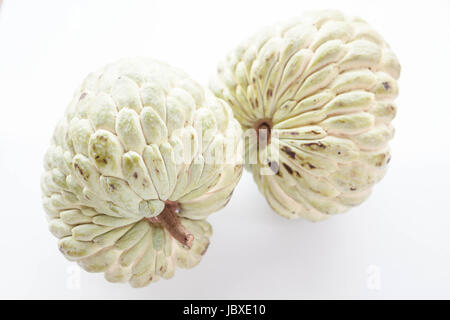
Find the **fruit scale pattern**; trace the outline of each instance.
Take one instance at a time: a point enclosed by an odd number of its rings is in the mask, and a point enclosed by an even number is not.
[[[208,246],[212,230],[206,219],[209,214],[223,207],[229,199],[242,171],[242,165],[224,160],[226,152],[237,154],[241,130],[228,105],[200,86],[179,70],[157,61],[145,58],[133,58],[120,60],[90,74],[75,93],[62,121],[57,126],[44,161],[45,170],[41,180],[44,207],[47,213],[51,232],[59,239],[59,248],[68,259],[75,261],[84,269],[91,272],[104,272],[107,280],[114,282],[128,282],[135,287],[141,287],[160,278],[171,278],[176,267],[190,268],[198,264]],[[176,213],[182,226],[194,237],[188,247],[171,236],[170,232],[154,220],[168,204],[176,204]]]
[[[268,27],[242,43],[219,65],[217,74],[209,85],[215,94],[230,104],[236,118],[244,129],[268,128],[271,140],[266,148],[258,148],[257,144],[249,145],[247,152],[267,152],[267,160],[247,165],[260,189],[273,209],[279,214],[287,218],[304,218],[314,221],[321,220],[361,203],[369,196],[373,185],[383,177],[390,158],[388,143],[394,132],[391,122],[395,116],[397,108],[393,101],[398,94],[397,80],[400,74],[400,65],[395,55],[384,39],[362,19],[349,17],[337,11],[320,11],[308,13],[296,19]],[[261,174],[269,168],[274,174]]]

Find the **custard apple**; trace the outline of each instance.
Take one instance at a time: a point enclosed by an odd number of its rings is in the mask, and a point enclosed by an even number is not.
[[[212,230],[206,219],[208,215],[226,205],[241,175],[243,165],[239,162],[241,129],[228,105],[200,86],[179,70],[146,57],[120,60],[88,75],[74,95],[62,120],[57,125],[44,162],[45,171],[42,176],[43,204],[48,216],[50,230],[59,240],[59,247],[63,254],[89,272],[104,272],[106,279],[113,282],[129,281],[132,286],[141,287],[160,278],[173,277],[175,267],[190,268],[197,264],[208,247]]]
[[[394,132],[391,122],[395,115],[397,108],[393,101],[398,95],[397,80],[400,74],[400,65],[395,55],[383,38],[362,19],[350,17],[336,11],[309,12],[301,17],[265,28],[241,44],[219,65],[217,74],[209,84],[216,96],[228,102],[244,130],[247,143],[246,160],[253,160],[246,166],[252,173],[255,181],[271,207],[279,214],[287,218],[304,218],[314,221],[321,220],[359,204],[368,197],[374,184],[381,179],[391,158],[388,143]],[[256,130],[256,138],[251,139],[247,132]]]

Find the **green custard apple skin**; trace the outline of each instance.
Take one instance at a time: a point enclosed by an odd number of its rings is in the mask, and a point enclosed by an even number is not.
[[[233,116],[229,106],[192,80],[182,71],[148,58],[133,58],[120,60],[90,74],[75,93],[62,119],[56,128],[44,161],[45,171],[42,176],[43,204],[48,217],[50,230],[59,240],[59,250],[70,260],[75,261],[88,272],[104,272],[106,279],[112,282],[128,282],[135,287],[141,287],[159,279],[172,277],[176,267],[190,268],[198,264],[208,246],[212,230],[206,219],[209,214],[222,208],[227,202],[242,173],[242,164],[225,159],[225,150],[239,155],[240,126]],[[166,221],[160,219],[167,210],[170,218]],[[173,238],[177,231],[181,239]],[[171,225],[176,232],[164,226]]]
[[[400,74],[400,65],[395,55],[383,38],[362,19],[349,17],[337,11],[319,11],[308,13],[299,18],[264,29],[240,45],[219,65],[217,74],[210,83],[211,90],[219,97],[229,103],[243,130],[264,128],[269,130],[270,140],[267,147],[249,144],[247,152],[254,150],[258,155],[258,161],[245,166],[252,172],[254,179],[270,205],[279,214],[287,218],[304,218],[314,221],[322,220],[333,214],[344,212],[361,203],[368,197],[374,184],[382,178],[390,159],[388,143],[394,132],[391,122],[395,116],[397,108],[393,101],[398,95],[397,81]],[[268,156],[261,161],[259,155],[264,151]],[[273,174],[266,174],[268,168]]]

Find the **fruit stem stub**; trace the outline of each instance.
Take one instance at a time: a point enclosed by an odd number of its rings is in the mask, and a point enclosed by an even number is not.
[[[258,147],[259,150],[263,149],[269,145],[270,143],[271,137],[271,133],[272,121],[269,119],[262,119],[256,123],[254,127],[256,131]]]
[[[178,202],[170,201],[166,201],[164,210],[156,217],[149,218],[149,221],[155,224],[158,224],[164,227],[170,234],[174,238],[186,247],[191,248],[194,238],[193,234],[186,229],[181,223],[178,214],[180,210]]]

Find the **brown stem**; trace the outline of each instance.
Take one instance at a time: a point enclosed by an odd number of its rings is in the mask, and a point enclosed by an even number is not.
[[[256,130],[257,137],[258,149],[264,149],[269,143],[270,145],[271,137],[271,133],[272,121],[269,119],[262,119],[256,123],[254,127]]]
[[[167,229],[171,236],[181,243],[183,245],[189,248],[191,248],[194,237],[192,233],[191,233],[182,225],[178,216],[179,206],[177,202],[170,201],[166,201],[165,209],[157,216],[149,219],[152,223],[160,224]]]

